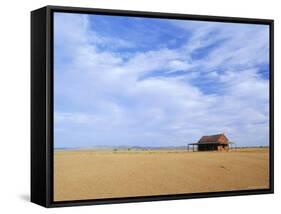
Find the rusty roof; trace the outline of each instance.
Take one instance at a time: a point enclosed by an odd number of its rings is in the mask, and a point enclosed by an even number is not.
[[[223,134],[215,134],[217,135],[202,136],[198,142],[198,144],[208,144],[206,143],[214,144],[218,143],[219,144],[228,144],[229,142],[228,138]]]

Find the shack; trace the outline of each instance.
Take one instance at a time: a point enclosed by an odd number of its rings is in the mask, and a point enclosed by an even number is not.
[[[197,151],[228,151],[230,147],[230,144],[234,144],[233,143],[229,141],[225,134],[218,134],[214,135],[202,136],[198,142],[188,144],[188,151],[190,145],[192,146],[192,150],[195,151],[195,148],[193,147],[197,146]]]

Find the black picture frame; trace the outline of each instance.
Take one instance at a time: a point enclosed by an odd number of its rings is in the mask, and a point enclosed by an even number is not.
[[[196,15],[152,12],[99,9],[73,7],[53,6],[47,6],[31,12],[31,202],[47,207],[75,206],[80,205],[90,205],[120,203],[183,199],[232,196],[262,194],[274,193],[274,86],[274,21],[267,19],[258,19]],[[218,22],[241,23],[250,23],[266,25],[270,27],[270,91],[270,157],[269,161],[270,167],[270,189],[215,192],[197,193],[154,196],[134,197],[107,199],[83,200],[57,202],[53,202],[53,109],[53,13],[55,12],[81,13],[120,16],[144,17],[155,18],[193,20],[200,20]]]

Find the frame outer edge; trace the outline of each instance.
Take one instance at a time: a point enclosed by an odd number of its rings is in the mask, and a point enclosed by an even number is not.
[[[44,88],[45,84],[46,78],[45,74],[47,61],[46,60],[46,52],[44,51],[46,48],[46,7],[41,8],[31,12],[31,155],[30,153],[31,161],[31,201],[39,205],[47,207],[46,196],[47,187],[46,183],[47,175],[46,173],[47,167],[44,159],[48,156],[45,146],[46,146],[46,126],[45,122],[46,118],[46,105],[45,101],[46,95],[46,89]]]
[[[274,132],[273,116],[274,104],[273,82],[274,62],[274,40],[273,42],[274,27],[273,20],[267,19],[257,19],[233,17],[207,16],[203,15],[198,15],[178,14],[157,12],[135,11],[120,10],[100,9],[56,6],[46,6],[46,31],[46,39],[45,43],[46,47],[46,65],[45,69],[46,87],[45,89],[46,107],[45,117],[46,121],[46,135],[45,144],[46,160],[45,164],[46,180],[45,186],[46,190],[45,200],[45,207],[77,206],[82,205],[92,205],[105,204],[122,203],[135,202],[156,201],[186,199],[199,198],[218,197],[235,196],[244,195],[263,194],[274,193],[274,148],[273,150]],[[270,165],[270,189],[247,191],[232,191],[203,193],[197,194],[175,195],[168,196],[168,195],[149,197],[141,197],[119,198],[95,200],[91,199],[84,201],[72,201],[54,202],[51,188],[53,188],[53,158],[52,154],[53,144],[53,130],[52,132],[53,124],[53,109],[52,105],[53,93],[53,78],[52,74],[53,70],[53,53],[51,53],[53,50],[53,34],[52,12],[64,12],[102,14],[111,15],[109,14],[124,16],[136,16],[156,18],[157,16],[174,19],[183,19],[212,21],[223,22],[262,24],[270,26],[270,105]]]

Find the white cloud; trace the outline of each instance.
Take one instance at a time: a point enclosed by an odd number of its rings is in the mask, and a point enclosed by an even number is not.
[[[117,46],[134,46],[134,44],[127,44],[120,40],[115,41],[107,37],[102,37],[91,30],[86,16],[61,14],[55,17],[55,43],[58,47],[57,59],[68,58],[67,64],[64,60],[55,60],[55,129],[65,131],[56,133],[55,144],[59,146],[122,145],[156,145],[182,145],[195,141],[202,135],[224,132],[239,145],[268,145],[268,80],[263,79],[257,71],[256,65],[268,62],[266,45],[267,37],[263,30],[258,29],[250,30],[246,25],[241,28],[223,27],[217,23],[211,24],[189,25],[180,23],[180,27],[193,32],[191,39],[183,47],[172,49],[165,48],[143,52],[137,52],[125,57],[107,49],[101,51],[96,46],[102,43],[106,46],[116,42]],[[227,40],[225,44],[210,52],[207,58],[196,60],[192,59],[192,54],[197,50],[223,39]],[[209,79],[211,83],[221,85],[221,93],[207,93],[202,89],[212,85],[200,87],[194,84],[194,80],[200,81],[202,77]],[[179,70],[186,73],[181,76],[175,76],[165,77]],[[158,76],[152,74],[159,71],[164,73]],[[217,32],[217,35],[207,38],[213,32]],[[248,38],[254,34],[255,38]],[[217,69],[224,68],[223,72]]]

